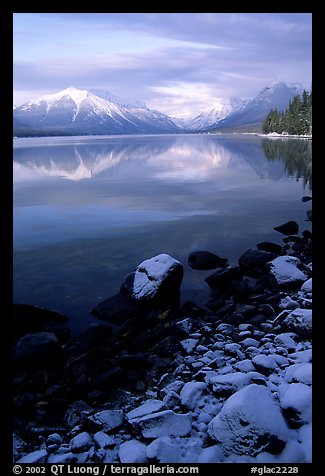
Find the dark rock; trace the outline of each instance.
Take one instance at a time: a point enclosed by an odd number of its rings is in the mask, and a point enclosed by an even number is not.
[[[259,313],[258,313],[248,319],[248,322],[251,324],[260,325],[258,324],[264,323],[266,322],[268,318],[263,314]]]
[[[256,246],[258,250],[269,252],[273,253],[277,255],[282,255],[283,253],[283,249],[281,245],[271,242],[261,242],[256,245]]]
[[[50,323],[54,323],[63,325],[67,323],[68,317],[58,312],[54,311],[38,306],[26,304],[17,304],[13,304],[13,327],[15,336],[18,337],[31,333],[45,331],[44,327]]]
[[[214,269],[219,267],[223,268],[228,265],[228,259],[224,258],[221,258],[217,255],[213,253],[205,251],[196,251],[189,254],[188,263],[191,268],[198,270],[209,270]]]
[[[277,257],[276,253],[271,253],[266,251],[251,249],[249,249],[240,257],[238,262],[240,267],[243,271],[243,272],[249,276],[255,277],[259,275],[262,269],[264,271],[265,264]]]
[[[293,243],[304,241],[302,238],[296,235],[290,235],[290,236],[283,238],[283,242],[286,243],[294,242]]]
[[[313,199],[312,198],[311,196],[303,196],[302,198],[302,202],[307,202]]]
[[[119,293],[105,300],[91,310],[91,314],[99,319],[109,321],[115,323],[123,322],[128,319],[133,318],[138,315],[138,310],[136,306],[132,301],[129,294],[125,290],[121,290]]]
[[[292,250],[299,253],[303,252],[303,251],[305,248],[305,242],[303,241],[299,241],[295,243],[291,246]]]
[[[229,266],[229,267],[217,271],[211,275],[204,279],[212,290],[223,288],[229,286],[233,280],[241,280],[243,276],[242,272],[238,266]]]
[[[144,353],[140,352],[136,352],[132,353],[125,353],[119,356],[119,364],[122,368],[131,369],[136,369],[146,367],[147,363],[146,358]]]
[[[307,217],[307,220],[311,222],[312,222],[312,210],[308,210],[306,213]]]
[[[226,300],[224,296],[220,293],[214,292],[210,294],[210,296],[209,300],[205,304],[207,308],[213,311],[217,311],[223,307],[225,306]]]
[[[274,229],[276,231],[285,235],[294,235],[298,234],[299,228],[299,226],[297,222],[293,221],[289,221],[272,229]]]
[[[121,382],[124,374],[122,368],[117,366],[109,370],[98,376],[92,380],[91,385],[94,388],[101,390],[106,390],[115,385],[116,384]]]
[[[236,302],[243,301],[247,298],[251,291],[251,289],[248,283],[244,281],[233,281],[231,285],[232,295],[233,293],[233,298]]]
[[[303,230],[302,232],[302,236],[306,239],[312,239],[312,232],[309,230]]]
[[[15,350],[15,363],[21,367],[25,368],[28,367],[33,366],[37,368],[42,368],[46,367],[50,364],[56,365],[58,363],[60,347],[57,337],[53,333],[45,332],[26,334],[18,340]]]

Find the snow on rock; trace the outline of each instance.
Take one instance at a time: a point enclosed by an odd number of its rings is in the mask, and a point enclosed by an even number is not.
[[[77,456],[71,452],[66,452],[68,453],[50,455],[47,461],[47,463],[56,464],[63,464],[75,462],[77,461]]]
[[[286,369],[285,375],[285,379],[288,383],[295,382],[299,382],[307,385],[311,385],[312,383],[312,364],[310,363],[304,363],[300,364],[294,364],[290,366]]]
[[[295,361],[302,363],[307,362],[311,362],[312,360],[312,349],[305,349],[307,350],[303,350],[295,352],[291,354],[290,353],[290,358],[295,360]]]
[[[279,387],[279,395],[281,407],[292,428],[299,428],[303,424],[309,423],[311,421],[312,411],[312,388],[302,383],[292,383],[290,384],[284,384]]]
[[[281,333],[276,336],[274,340],[275,344],[283,347],[287,349],[288,350],[295,350],[297,346],[296,342],[293,340],[294,334],[292,333]]]
[[[150,399],[148,400],[147,400],[138,407],[134,409],[126,414],[126,418],[129,420],[140,417],[150,414],[158,412],[161,410],[165,407],[165,403],[163,401],[155,399]]]
[[[89,433],[87,432],[83,432],[74,437],[70,442],[71,450],[74,452],[79,452],[88,450],[93,444],[92,439]]]
[[[179,261],[167,254],[160,254],[150,259],[146,260],[139,264],[135,271],[127,276],[122,286],[128,290],[133,300],[137,301],[150,300],[156,298],[159,292],[167,295],[171,294],[175,295],[175,290],[179,289],[183,276],[183,266]]]
[[[284,310],[291,309],[295,309],[299,307],[299,305],[297,301],[293,300],[290,296],[286,296],[285,298],[281,299],[279,306],[279,308]]]
[[[260,355],[257,355],[252,358],[252,362],[256,368],[256,370],[264,374],[268,375],[272,373],[277,367],[277,363],[276,361],[272,356],[263,354],[258,354]]]
[[[247,348],[250,347],[258,347],[259,345],[259,341],[256,340],[256,339],[248,337],[242,341],[241,342],[242,345]]]
[[[255,367],[250,359],[245,359],[239,362],[238,362],[234,365],[234,369],[238,370],[238,371],[247,373],[253,371],[255,371]]]
[[[147,461],[146,450],[147,448],[145,444],[135,439],[132,439],[121,444],[119,448],[119,452],[118,452],[121,463],[146,463]]]
[[[298,439],[301,444],[302,448],[304,449],[305,457],[304,461],[302,462],[311,463],[312,461],[312,424],[310,423],[306,425],[303,425],[299,430],[298,435]]]
[[[251,383],[265,384],[265,377],[261,374],[257,372],[250,372],[246,373],[240,372],[233,372],[228,374],[222,375],[218,375],[209,379],[209,383],[213,388],[213,392],[217,395],[224,396],[228,396],[236,392]]]
[[[169,436],[163,436],[156,439],[148,446],[146,450],[146,454],[149,459],[153,459],[153,458],[157,459],[159,463],[180,463],[181,453],[180,447],[177,444],[173,443]]]
[[[26,463],[30,464],[37,463],[44,463],[47,455],[48,454],[46,450],[42,449],[43,450],[38,450],[28,454],[24,456],[17,461],[17,463]]]
[[[218,463],[222,461],[223,457],[223,452],[220,446],[219,445],[215,445],[203,449],[197,460],[197,463]]]
[[[312,337],[312,310],[306,309],[297,308],[290,313],[284,320],[282,324],[284,326],[289,330],[295,332],[303,337],[308,338]]]
[[[191,430],[191,417],[187,414],[178,414],[171,410],[166,410],[130,420],[128,421],[135,429],[139,428],[145,438],[156,438],[162,436],[186,436]]]
[[[289,433],[288,428],[279,408],[272,399],[270,391],[266,387],[254,384],[250,384],[229,397],[219,414],[211,421],[208,427],[208,432],[211,437],[222,445],[226,456],[232,453],[254,456],[262,451],[267,451],[272,454],[279,453],[284,447],[289,437]]]
[[[122,425],[123,421],[123,411],[119,410],[103,410],[93,415],[88,417],[87,420],[92,423],[96,426],[98,430],[101,429],[104,431],[110,431]]]
[[[99,431],[94,434],[94,440],[96,444],[99,448],[105,448],[116,445],[115,444],[115,439],[111,436],[102,431]]]
[[[194,382],[187,382],[182,389],[180,393],[181,403],[190,409],[194,409],[201,397],[203,391],[206,389],[207,385],[203,382],[196,382],[192,381]]]
[[[280,256],[269,262],[267,266],[271,275],[275,281],[276,285],[283,286],[294,285],[298,283],[302,283],[307,280],[307,276],[303,272],[299,270],[297,266],[300,265],[300,260],[293,256]]]
[[[301,286],[301,291],[303,291],[305,293],[311,293],[312,291],[312,278],[309,279],[303,283],[302,288]]]
[[[198,339],[189,338],[181,341],[180,343],[184,350],[189,354],[191,354],[195,348],[199,341],[198,340]]]

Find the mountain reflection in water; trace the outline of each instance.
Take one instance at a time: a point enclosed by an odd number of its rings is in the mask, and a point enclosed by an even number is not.
[[[273,231],[273,227],[288,220],[296,220],[303,229],[310,225],[305,221],[306,205],[300,199],[311,187],[311,160],[309,140],[280,141],[247,135],[165,135],[161,136],[32,138],[14,139],[14,302],[26,302],[54,308],[71,316],[73,328],[81,328],[90,322],[89,310],[102,300],[116,293],[124,276],[143,260],[160,253],[169,253],[184,264],[183,300],[190,299],[202,304],[207,299],[208,289],[204,279],[210,272],[193,271],[187,264],[187,256],[192,250],[205,249],[227,258],[234,265],[241,254],[261,240],[281,243],[282,237]]]

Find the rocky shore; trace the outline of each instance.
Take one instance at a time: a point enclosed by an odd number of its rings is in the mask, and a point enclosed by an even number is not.
[[[236,264],[229,264],[227,259],[206,251],[199,251],[189,254],[188,263],[182,263],[167,254],[161,254],[144,261],[124,279],[118,294],[105,300],[91,311],[99,322],[76,336],[71,336],[67,317],[57,312],[31,305],[14,304],[14,461],[20,463],[93,463],[102,462],[125,463],[217,463],[221,462],[274,463],[311,463],[312,345],[312,232],[308,229],[300,230],[297,223],[291,221],[274,227],[275,235],[283,234],[283,244],[264,242],[244,252]],[[203,308],[192,302],[179,303],[184,265],[199,270],[213,270],[205,280],[210,289],[210,299]],[[306,227],[311,224],[312,214],[308,209]],[[302,197],[307,203],[310,197]]]

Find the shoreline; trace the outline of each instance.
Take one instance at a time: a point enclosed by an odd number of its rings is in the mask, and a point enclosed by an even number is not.
[[[307,229],[298,234],[297,222],[289,222],[275,229],[284,235],[282,246],[266,242],[246,251],[234,266],[208,252],[194,252],[190,258],[196,260],[194,269],[211,269],[211,274],[205,280],[210,289],[210,299],[204,308],[192,302],[179,303],[179,289],[182,279],[182,264],[168,255],[158,255],[143,262],[124,279],[120,293],[107,299],[93,309],[92,314],[101,320],[84,331],[71,338],[66,317],[55,312],[34,306],[14,305],[16,340],[14,388],[15,411],[14,460],[18,463],[92,463],[101,462],[124,463],[139,463],[297,462],[311,462],[308,443],[311,429],[310,405],[311,379],[312,234]],[[225,422],[236,417],[231,412],[231,402],[235,401],[240,418],[249,421],[235,441]],[[266,427],[255,407],[248,414],[246,398],[258,402],[274,415],[278,423]],[[259,435],[257,448],[251,437],[251,433]],[[277,445],[272,449],[268,443],[270,434]]]

